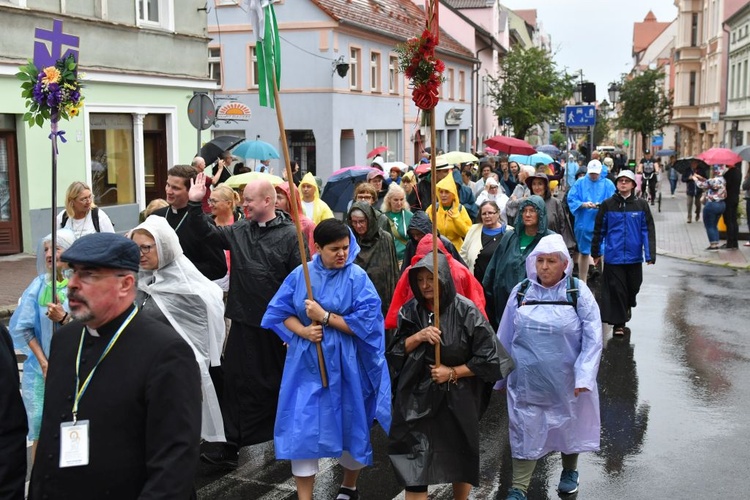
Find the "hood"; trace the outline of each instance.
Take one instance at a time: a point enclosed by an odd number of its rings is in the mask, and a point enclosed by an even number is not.
[[[432,243],[433,241],[432,234],[428,232],[420,241],[417,245],[414,256],[409,264],[414,265],[429,253],[431,253],[433,247]],[[438,251],[444,255],[448,256],[449,254],[444,244],[439,237],[437,240]]]
[[[410,229],[414,229],[420,231],[426,235],[431,234],[432,232],[432,223],[428,216],[422,211],[418,211],[414,213],[412,218],[407,229],[407,235]]]
[[[304,216],[304,213],[301,202],[301,196],[296,186],[291,182],[292,190],[294,191],[295,197],[297,201],[297,210],[300,215]],[[284,182],[275,186],[275,190],[276,189],[283,191],[287,198],[291,202],[292,198],[290,194],[290,182]],[[291,216],[291,212],[289,215]]]
[[[452,207],[457,207],[459,204],[459,199],[457,187],[456,183],[451,176],[447,176],[436,184],[436,190],[445,190],[451,192],[453,195],[453,200]],[[439,200],[439,196],[437,199]]]
[[[311,172],[307,172],[300,182],[300,186],[303,184],[307,184],[314,187],[314,199],[318,199],[320,196],[318,185],[314,176]]]
[[[345,266],[347,267],[354,263],[356,258],[360,252],[360,247],[356,240],[354,232],[349,227],[349,252]],[[312,258],[312,263],[319,271],[326,273],[335,273],[341,270],[337,269],[329,269],[323,266],[319,253],[316,253]]]
[[[571,275],[573,268],[573,263],[563,238],[561,235],[554,233],[540,239],[538,243],[525,260],[527,277],[534,283],[537,283],[538,278],[535,261],[538,255],[560,252],[567,258],[567,265],[565,271],[565,278]]]
[[[161,269],[175,261],[179,256],[183,255],[183,250],[180,244],[178,235],[163,216],[151,215],[141,224],[132,230],[144,230],[151,234],[154,239],[159,260],[158,269]]]
[[[440,312],[444,311],[447,306],[452,303],[456,295],[455,285],[452,278],[448,262],[444,255],[438,253],[438,278],[440,289]],[[409,282],[414,296],[422,307],[427,307],[426,302],[417,284],[417,275],[420,269],[426,268],[433,273],[433,253],[429,252],[409,270]]]
[[[539,215],[538,228],[538,233],[544,234],[547,230],[547,218],[546,207],[544,199],[536,195],[531,195],[530,197],[522,201],[519,206],[514,227],[518,230],[523,227],[523,219],[522,214],[525,207],[532,206],[536,209]]]
[[[359,239],[366,242],[374,240],[378,232],[378,222],[375,210],[368,202],[358,201],[353,203],[347,215],[347,223],[351,229],[350,218],[352,211],[359,210],[365,214],[368,225],[368,229],[364,236],[360,237]],[[352,233],[357,237],[356,233]]]

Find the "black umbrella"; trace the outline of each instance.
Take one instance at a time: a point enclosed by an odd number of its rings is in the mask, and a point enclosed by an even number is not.
[[[328,179],[321,195],[321,199],[330,207],[332,211],[346,213],[349,204],[352,200],[355,186],[361,182],[365,182],[369,173],[378,169],[368,167],[355,166],[341,169],[333,173]]]
[[[684,157],[676,160],[672,167],[681,174],[688,170],[690,170],[692,161],[698,162],[698,173],[703,177],[708,177],[708,173],[710,172],[710,168],[708,164],[704,161],[693,157]]]
[[[219,136],[204,144],[200,151],[200,156],[204,158],[206,165],[210,165],[216,161],[224,151],[229,150],[245,140],[244,138],[226,135],[227,136]]]

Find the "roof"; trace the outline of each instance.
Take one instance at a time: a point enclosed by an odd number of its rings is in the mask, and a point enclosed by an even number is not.
[[[495,4],[494,0],[443,0],[443,2],[457,9],[469,9],[486,8],[491,7]]]
[[[637,54],[646,49],[671,23],[669,22],[658,22],[656,16],[650,10],[642,22],[638,22],[634,23],[633,36],[633,47],[632,51],[633,55]]]
[[[342,24],[347,24],[395,38],[400,41],[404,41],[412,37],[421,35],[425,25],[425,15],[423,10],[418,7],[410,0],[310,0],[334,20]],[[440,42],[437,51],[456,55],[474,60],[474,54],[441,29],[440,34]]]
[[[535,29],[537,28],[537,9],[524,9],[522,10],[514,10],[514,12],[526,22],[530,26]]]

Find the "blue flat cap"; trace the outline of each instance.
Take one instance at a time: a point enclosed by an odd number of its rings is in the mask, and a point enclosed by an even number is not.
[[[137,272],[139,268],[140,252],[138,245],[130,239],[115,233],[105,232],[89,234],[78,239],[61,255],[60,260],[67,263],[86,266],[128,270]]]

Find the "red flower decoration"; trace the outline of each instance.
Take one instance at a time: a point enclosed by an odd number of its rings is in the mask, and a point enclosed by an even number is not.
[[[424,30],[420,38],[411,38],[405,43],[395,48],[399,56],[399,69],[405,76],[411,80],[413,88],[412,99],[419,108],[425,110],[433,109],[438,103],[438,90],[443,80],[442,74],[445,69],[445,64],[439,59],[435,58],[436,39],[429,30]]]

